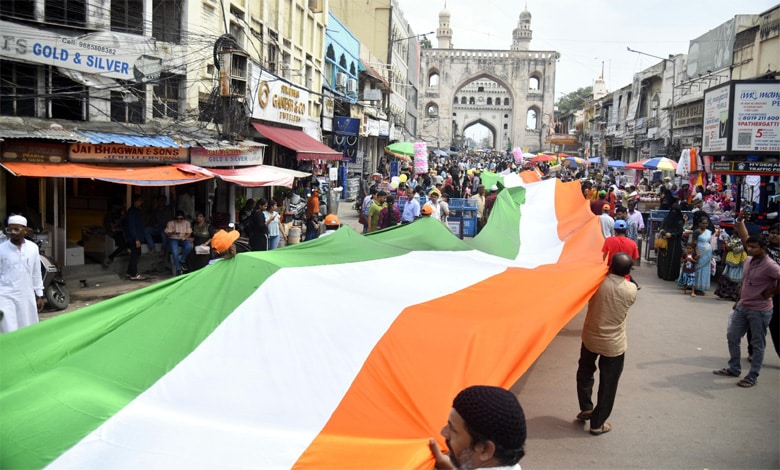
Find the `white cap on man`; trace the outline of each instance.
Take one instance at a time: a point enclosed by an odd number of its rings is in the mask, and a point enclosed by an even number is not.
[[[26,227],[27,225],[27,219],[24,217],[20,215],[11,215],[8,219],[8,225],[15,225],[13,224],[20,225]]]

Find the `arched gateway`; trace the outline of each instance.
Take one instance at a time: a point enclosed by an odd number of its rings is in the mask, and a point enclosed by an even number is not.
[[[440,13],[437,37],[439,49],[422,49],[421,70],[423,85],[420,106],[419,138],[433,147],[461,147],[464,141],[464,131],[473,125],[482,124],[492,132],[493,147],[501,150],[520,147],[531,152],[541,151],[552,120],[555,93],[555,69],[559,54],[554,51],[528,51],[532,33],[530,27],[531,16],[527,9],[521,13],[517,28],[513,31],[513,43],[510,50],[477,50],[452,48],[452,35],[449,12],[445,9]]]

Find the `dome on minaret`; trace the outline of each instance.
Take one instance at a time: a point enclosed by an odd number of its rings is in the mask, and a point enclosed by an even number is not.
[[[517,26],[513,31],[513,41],[511,49],[514,50],[528,50],[530,46],[530,42],[532,38],[531,21],[531,15],[526,6],[525,10],[520,14]]]

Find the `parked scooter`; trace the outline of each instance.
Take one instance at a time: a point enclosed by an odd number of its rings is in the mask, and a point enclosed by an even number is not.
[[[44,296],[48,304],[57,310],[63,310],[68,307],[70,300],[69,292],[65,284],[60,267],[54,261],[44,254],[42,249],[40,249],[42,244],[41,240],[33,240],[39,246]]]

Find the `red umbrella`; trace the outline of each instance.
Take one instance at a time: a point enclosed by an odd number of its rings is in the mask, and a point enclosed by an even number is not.
[[[546,162],[553,161],[557,160],[557,156],[551,155],[540,154],[530,159],[531,162]]]
[[[564,158],[571,157],[571,155],[564,153],[560,153],[559,152],[558,157]]]
[[[645,159],[640,161],[629,163],[623,168],[627,169],[640,170],[644,170],[649,169],[648,167],[644,166],[644,163],[651,159]]]

